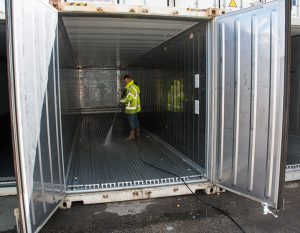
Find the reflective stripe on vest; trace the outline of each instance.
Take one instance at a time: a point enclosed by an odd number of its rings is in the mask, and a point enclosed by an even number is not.
[[[132,84],[129,88],[130,91],[130,88],[133,88],[135,92],[135,96],[134,94],[133,97],[135,99],[137,99],[138,95],[138,93],[136,89]],[[131,96],[133,95],[129,92],[129,93]]]

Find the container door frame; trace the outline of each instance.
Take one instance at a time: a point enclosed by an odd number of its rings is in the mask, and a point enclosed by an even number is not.
[[[289,1],[278,0],[242,10],[217,17],[208,25],[208,32],[212,39],[212,47],[209,71],[213,78],[209,84],[208,111],[209,119],[208,132],[210,132],[208,139],[208,153],[211,157],[210,176],[212,180],[217,186],[262,203],[266,203],[276,209],[281,206],[280,198],[283,187],[285,162],[287,151],[288,110],[289,88],[289,42],[290,30],[288,26],[290,21]],[[257,102],[262,89],[266,85],[269,92],[267,96],[269,102],[267,107],[268,115],[268,122],[264,117],[267,132],[256,134],[253,130],[253,125],[260,130],[260,125],[256,119],[258,113],[262,112],[263,107]],[[248,97],[251,110],[242,122],[235,120],[243,118],[238,114],[245,114],[240,109],[246,102],[243,96],[247,85],[249,89]],[[269,73],[259,72],[263,69],[258,63],[264,61],[269,65]],[[266,147],[258,145],[257,134],[259,139],[267,140]],[[269,41],[263,41],[266,46],[261,46],[262,39],[267,39],[269,34]],[[249,127],[248,131],[241,136],[243,128]],[[248,51],[242,45],[249,42]],[[270,54],[263,57],[262,49]],[[230,63],[226,63],[228,58],[232,58]],[[226,146],[231,148],[224,152]],[[263,174],[260,178],[256,174]],[[240,66],[246,64],[247,68]],[[267,116],[261,113],[261,117]],[[226,134],[226,130],[232,131]],[[265,162],[262,166],[261,160]],[[248,68],[249,73],[245,72]],[[230,92],[228,88],[232,88]]]
[[[17,184],[19,211],[18,210],[20,232],[38,232],[61,204],[65,195],[65,183],[62,142],[60,110],[58,41],[58,11],[45,1],[41,0],[20,1],[14,0],[6,0],[7,42],[9,88],[14,164]]]

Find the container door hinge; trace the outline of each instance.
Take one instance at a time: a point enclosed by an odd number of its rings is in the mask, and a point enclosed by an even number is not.
[[[15,219],[16,223],[17,231],[18,233],[22,232],[19,230],[21,229],[20,222],[20,215],[19,210],[20,209],[16,208],[14,210]]]

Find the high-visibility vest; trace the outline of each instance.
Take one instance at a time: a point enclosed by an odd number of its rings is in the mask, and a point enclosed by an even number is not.
[[[124,104],[125,104],[125,113],[128,114],[135,114],[141,111],[140,94],[140,90],[138,86],[134,84],[134,82],[132,79],[125,87],[126,93],[126,97],[121,99],[120,102]]]
[[[184,109],[185,96],[184,95],[184,89],[183,82],[179,80],[173,80],[170,87],[168,91],[167,100],[167,110],[173,112],[182,112]]]

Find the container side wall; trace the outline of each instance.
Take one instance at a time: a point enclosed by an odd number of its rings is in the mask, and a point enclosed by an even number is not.
[[[7,66],[6,59],[6,32],[5,34],[6,29],[5,24],[5,20],[0,20],[0,42],[1,40],[0,49],[0,115],[6,114],[9,112],[9,108],[8,89],[7,68],[5,67]]]
[[[296,136],[300,136],[300,65],[299,67],[300,61],[300,36],[296,36],[292,38],[292,50],[291,48],[292,54],[291,74],[290,93],[290,103],[289,122],[289,134],[295,135]]]
[[[286,162],[286,173],[285,180],[288,181],[295,180],[299,180],[300,162],[300,69],[299,65],[300,61],[300,44],[299,27],[292,27],[292,35],[294,35],[291,40],[291,72],[290,85],[289,120],[289,129],[287,161]]]
[[[0,42],[1,40],[0,47],[0,182],[11,182],[15,181],[13,161],[12,144],[11,134],[9,102],[8,81],[6,49],[6,29],[5,20],[0,20]]]
[[[140,87],[141,91],[141,102],[142,106],[141,121],[143,126],[157,135],[204,168],[206,163],[205,152],[205,135],[206,113],[206,23],[202,23],[197,26],[168,41],[160,46],[141,57],[138,62],[130,68],[130,72]]]
[[[72,47],[70,47],[69,39],[65,31],[64,25],[62,21],[59,21],[59,65],[60,83],[58,83],[59,87],[60,101],[61,123],[63,147],[64,161],[64,172],[67,173],[70,157],[71,155],[77,128],[79,127],[80,113],[80,73],[77,69],[76,61],[72,53]]]
[[[7,71],[6,66],[7,66],[6,62],[2,61],[0,61],[0,98],[0,115],[3,115],[8,113],[9,111],[9,107],[8,92],[8,88]]]

